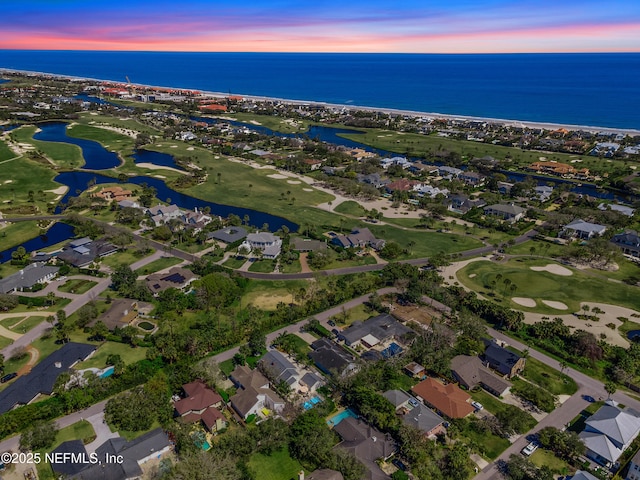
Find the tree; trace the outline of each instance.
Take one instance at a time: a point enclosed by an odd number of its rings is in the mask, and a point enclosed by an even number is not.
[[[22,451],[43,449],[51,447],[55,440],[58,431],[55,422],[51,421],[46,422],[42,421],[37,421],[21,435],[19,444]]]
[[[293,457],[303,462],[307,462],[315,467],[320,465],[324,465],[330,457],[332,448],[334,443],[333,434],[326,428],[326,424],[323,418],[319,416],[316,411],[312,409],[298,416],[291,425],[289,437],[289,451]]]
[[[604,384],[604,388],[608,395],[608,399],[610,399],[613,394],[617,391],[617,385],[612,381],[608,381]]]
[[[134,285],[137,279],[137,275],[132,270],[129,265],[123,264],[118,266],[117,266],[111,276],[112,285],[115,290],[123,294],[130,289],[132,285]]]
[[[0,354],[0,374],[3,374],[5,369],[5,367],[4,363],[5,359],[4,355]]]
[[[100,341],[105,340],[107,335],[109,334],[109,330],[105,324],[101,321],[97,321],[91,329],[90,331],[91,337],[95,340]]]
[[[258,330],[253,330],[250,335],[247,343],[253,356],[257,356],[262,354],[266,349],[266,336]]]

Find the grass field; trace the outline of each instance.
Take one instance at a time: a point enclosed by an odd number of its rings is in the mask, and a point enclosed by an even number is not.
[[[546,259],[526,258],[520,258],[501,264],[484,261],[471,263],[457,273],[459,281],[472,290],[488,295],[494,294],[504,305],[515,309],[550,314],[567,313],[579,311],[581,302],[595,302],[623,306],[640,311],[640,298],[636,287],[626,285],[591,276],[574,269],[571,277],[561,276],[544,271],[532,271],[530,266],[544,266],[552,262]],[[511,301],[512,295],[537,299],[537,304],[535,308],[524,307]],[[563,302],[568,306],[568,310],[559,310],[548,307],[538,300],[549,300]],[[510,279],[512,283],[518,286],[518,290],[513,294],[506,292],[502,284],[504,278]],[[496,280],[499,273],[502,279],[496,287],[494,292],[490,291],[491,282]]]
[[[267,310],[274,310],[279,302],[291,303],[293,300],[292,295],[301,288],[305,288],[308,284],[305,280],[278,281],[256,280],[251,280],[241,300],[241,306],[244,307],[250,303],[257,307]]]
[[[25,204],[30,205],[35,205],[42,211],[46,211],[46,201],[53,201],[57,196],[53,193],[45,191],[50,190],[60,187],[60,185],[52,181],[56,173],[51,169],[41,164],[23,157],[17,159],[0,165],[0,202],[5,203],[10,202],[8,206]],[[34,192],[34,202],[29,202],[28,191]],[[6,215],[6,207],[3,207],[3,211]]]
[[[7,338],[2,336],[0,336],[0,349],[1,349],[5,348],[13,343],[13,340]],[[5,370],[6,370],[8,374],[10,371],[8,366],[6,366]],[[8,362],[5,362],[5,366],[6,364]]]
[[[40,231],[36,222],[26,221],[7,224],[5,227],[0,229],[0,251],[11,248],[39,235]],[[2,265],[0,268],[0,274],[4,277],[20,269],[7,263]],[[5,186],[0,186],[0,192],[2,192]],[[3,261],[11,260],[9,258],[3,259],[2,260]]]
[[[546,465],[555,473],[562,475],[568,474],[570,470],[570,467],[568,463],[554,455],[552,452],[539,448],[529,458],[530,461],[539,467]]]
[[[478,446],[480,455],[489,460],[493,460],[499,456],[510,444],[509,440],[495,435],[489,432],[485,433],[480,433],[471,428],[470,423],[465,421],[461,430],[461,435],[467,438],[473,442]]]
[[[132,348],[131,346],[125,344],[114,342],[105,342],[104,344],[100,345],[96,352],[87,360],[78,364],[77,369],[92,368],[104,368],[106,365],[106,360],[109,355],[120,355],[125,364],[129,364],[134,363],[145,358],[146,354],[147,348],[141,347]]]
[[[40,316],[31,316],[24,318],[21,320],[12,319],[13,321],[10,327],[2,322],[3,326],[4,326],[17,333],[23,334],[29,331],[37,325],[46,320],[46,317]]]
[[[365,209],[358,203],[354,201],[345,201],[338,205],[334,210],[336,212],[357,217],[361,217],[365,215]],[[419,223],[416,219],[414,223]]]
[[[115,268],[118,266],[123,264],[130,265],[135,262],[142,259],[145,255],[140,255],[136,254],[133,250],[123,250],[111,255],[102,258],[101,263],[110,266],[111,268]]]
[[[523,374],[525,378],[550,392],[555,395],[573,395],[577,390],[577,385],[573,379],[568,376],[557,371],[545,365],[541,362],[533,358],[529,357],[526,361],[526,365]]]
[[[335,260],[326,266],[321,270],[326,270],[342,268],[357,266],[366,265],[377,264],[376,259],[372,256],[367,254],[363,256],[357,256],[350,260]]]
[[[250,266],[249,271],[253,272],[270,273],[274,271],[275,264],[273,260],[267,259],[258,260],[253,262]]]
[[[16,155],[7,145],[4,141],[0,141],[0,162],[14,158]]]
[[[82,420],[59,430],[56,436],[56,439],[52,448],[55,448],[63,442],[71,440],[82,440],[84,444],[90,443],[97,436],[92,425],[87,420]]]
[[[181,259],[174,257],[162,257],[150,263],[145,266],[140,268],[135,271],[137,275],[148,275],[181,263],[182,261]]]
[[[240,267],[248,260],[244,257],[240,257],[230,256],[222,265],[228,268],[235,269],[241,268]]]
[[[41,141],[33,139],[33,135],[37,132],[37,126],[24,126],[9,133],[13,139],[18,142],[33,145],[36,149],[41,151],[59,167],[68,169],[81,168],[85,163],[81,148],[73,144],[61,142]]]
[[[493,395],[483,390],[476,391],[470,392],[470,394],[474,400],[482,404],[484,408],[489,412],[495,415],[499,412],[506,409],[506,405]],[[532,428],[537,424],[535,419],[530,415],[525,412],[528,417],[527,431]]]
[[[80,279],[71,279],[67,281],[61,286],[57,289],[63,292],[77,294],[81,294],[85,293],[96,285],[97,285],[97,282]]]
[[[250,458],[248,464],[249,469],[261,480],[289,480],[292,478],[297,478],[298,472],[302,471],[302,465],[296,460],[291,457],[287,448],[274,452],[269,456],[257,453],[253,454]]]

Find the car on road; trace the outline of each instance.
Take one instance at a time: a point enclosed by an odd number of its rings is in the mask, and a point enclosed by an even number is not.
[[[5,383],[9,381],[17,376],[17,374],[16,372],[12,372],[12,373],[7,374],[0,378],[0,383]]]
[[[329,326],[334,327],[336,326],[336,323],[332,320],[330,320],[327,322]]]
[[[526,456],[530,456],[531,455],[537,450],[538,446],[535,442],[530,442],[529,444],[522,449],[521,453]]]
[[[477,411],[481,411],[483,409],[483,405],[480,403],[476,401],[473,401],[471,404],[475,409],[477,413]]]
[[[590,403],[593,403],[597,400],[591,396],[587,395],[582,395],[582,398],[586,401]]]

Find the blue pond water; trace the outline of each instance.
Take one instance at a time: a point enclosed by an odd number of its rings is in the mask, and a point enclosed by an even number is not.
[[[100,376],[100,378],[106,378],[110,376],[114,373],[114,367],[112,366],[110,367],[108,367]]]
[[[36,237],[21,244],[28,253],[41,250],[66,240],[74,236],[74,227],[64,223],[58,222],[51,227],[46,233],[46,235]],[[11,260],[11,254],[20,246],[16,246],[0,252],[0,263],[1,263]],[[0,229],[0,239],[2,235],[2,231]]]
[[[351,409],[347,408],[347,409],[335,415],[327,420],[327,424],[331,427],[335,427],[337,425],[343,420],[350,417],[357,418],[357,414]]]
[[[178,165],[177,165],[173,156],[168,154],[159,152],[142,149],[137,149],[132,156],[136,164],[143,163],[150,163],[155,165],[169,167],[185,171]]]
[[[33,138],[41,141],[60,142],[69,143],[80,147],[85,161],[84,168],[94,170],[100,170],[113,168],[118,166],[122,163],[116,154],[105,149],[99,142],[71,137],[67,135],[67,123],[63,122],[46,122],[38,125],[41,130],[35,134]]]

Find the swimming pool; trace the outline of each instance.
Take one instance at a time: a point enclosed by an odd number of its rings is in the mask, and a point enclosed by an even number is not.
[[[346,418],[350,417],[357,418],[357,414],[350,409],[348,408],[343,411],[335,415],[329,419],[328,418],[327,423],[330,427],[334,427],[337,425],[343,420]]]
[[[114,368],[115,367],[111,366],[107,368],[106,368],[100,376],[100,378],[106,378],[110,376],[114,373]]]
[[[305,410],[309,410],[322,401],[322,398],[318,397],[319,396],[315,396],[310,399],[311,400],[306,401],[303,403],[303,407]]]

